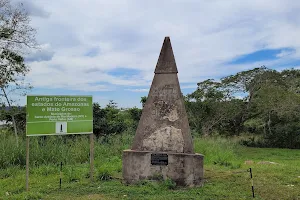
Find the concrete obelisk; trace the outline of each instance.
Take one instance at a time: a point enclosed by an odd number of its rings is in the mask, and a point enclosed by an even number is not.
[[[133,183],[143,179],[150,179],[154,176],[161,175],[164,179],[169,178],[176,182],[179,185],[188,185],[186,186],[201,185],[203,182],[203,155],[194,153],[193,144],[183,98],[180,88],[177,74],[178,72],[171,44],[169,37],[166,37],[163,44],[155,70],[155,74],[142,114],[136,133],[133,144],[131,149],[123,151],[123,178],[128,183]]]

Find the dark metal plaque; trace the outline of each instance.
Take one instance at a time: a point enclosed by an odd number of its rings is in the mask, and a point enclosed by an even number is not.
[[[151,164],[154,165],[168,165],[168,154],[151,154]]]

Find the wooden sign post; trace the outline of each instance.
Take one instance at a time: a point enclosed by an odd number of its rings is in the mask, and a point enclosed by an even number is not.
[[[29,138],[30,137],[26,136],[26,191],[29,191]]]

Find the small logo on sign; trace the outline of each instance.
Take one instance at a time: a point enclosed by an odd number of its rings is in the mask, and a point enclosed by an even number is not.
[[[67,133],[67,122],[56,122],[56,133]]]

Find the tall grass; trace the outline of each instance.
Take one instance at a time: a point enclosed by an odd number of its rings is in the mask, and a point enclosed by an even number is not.
[[[36,167],[48,165],[56,165],[62,162],[66,165],[69,165],[89,163],[89,135],[71,135],[69,136],[58,136],[36,137],[30,137],[30,167]],[[95,165],[100,174],[120,172],[122,168],[122,150],[130,148],[134,136],[133,132],[125,132],[122,134],[116,135],[112,135],[105,137],[100,137],[95,140]],[[205,164],[212,164],[233,167],[238,167],[239,163],[235,152],[238,151],[239,145],[236,143],[224,138],[202,138],[196,137],[194,140],[195,151],[204,155],[205,157]],[[25,138],[20,138],[18,148],[17,146],[13,134],[6,133],[4,134],[0,134],[0,168],[5,169],[11,167],[15,167],[24,168],[26,163]]]
[[[21,139],[19,139],[19,146],[16,145],[16,141],[12,133],[1,133],[0,138],[0,168],[3,169],[7,168],[11,166],[16,166],[25,165],[25,141]]]
[[[30,137],[30,165],[33,167],[44,165],[56,165],[62,161],[65,165],[71,165],[77,163],[89,163],[89,152],[90,148],[89,137],[88,135],[72,135],[70,136],[58,136],[36,137]],[[121,135],[116,135],[105,137],[101,137],[95,140],[95,163],[103,163],[115,157],[121,159],[122,151],[130,146],[133,136],[130,132],[126,132]],[[0,168],[3,169],[14,166],[22,168],[26,165],[26,139],[20,137],[19,142],[19,146],[17,146],[13,135],[8,133],[0,134]]]
[[[201,138],[194,138],[194,143],[195,151],[204,155],[204,163],[207,164],[211,164],[224,166],[234,168],[238,168],[242,165],[238,158],[236,152],[240,149],[240,145],[236,142],[227,138],[217,137],[203,137]]]

